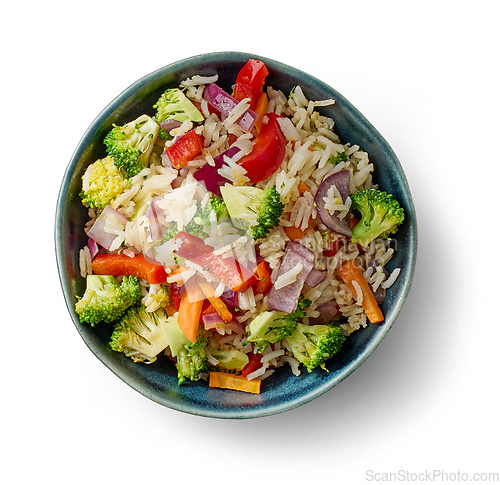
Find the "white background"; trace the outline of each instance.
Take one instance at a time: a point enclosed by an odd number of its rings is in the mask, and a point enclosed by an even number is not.
[[[498,56],[500,41],[495,3],[490,1],[403,1],[227,2],[138,2],[114,2],[20,2],[3,9],[0,36],[2,48],[1,184],[2,230],[2,370],[0,479],[5,483],[99,484],[120,483],[308,483],[355,484],[381,480],[387,472],[412,481],[433,478],[472,479],[474,473],[498,473],[499,438],[498,355],[500,335],[498,267],[499,83]],[[167,64],[193,55],[224,50],[242,51],[275,59],[310,73],[338,90],[368,118],[392,146],[405,169],[418,215],[419,255],[412,290],[395,325],[370,359],[349,378],[314,402],[277,416],[248,420],[217,420],[188,415],[154,404],[124,384],[93,356],[75,330],[64,303],[56,269],[53,234],[56,198],[67,163],[85,130],[104,107],[135,80]]]

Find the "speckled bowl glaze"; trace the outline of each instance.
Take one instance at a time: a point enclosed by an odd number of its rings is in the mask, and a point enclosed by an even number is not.
[[[355,371],[373,352],[395,322],[409,291],[416,261],[417,247],[417,228],[415,211],[406,177],[396,155],[386,141],[358,110],[330,86],[305,73],[276,61],[252,54],[233,52],[219,52],[192,57],[166,66],[140,79],[123,92],[100,113],[84,135],[70,160],[62,181],[57,204],[55,224],[55,248],[60,279],[66,303],[73,322],[84,341],[97,358],[126,383],[151,400],[174,410],[206,417],[238,419],[253,418],[284,412],[309,402],[331,389]],[[82,295],[86,284],[79,274],[78,251],[87,244],[83,229],[88,214],[80,202],[81,178],[86,167],[97,159],[106,155],[102,139],[114,123],[122,124],[144,113],[155,114],[152,106],[166,88],[178,86],[181,80],[196,74],[209,75],[218,74],[220,87],[230,90],[238,71],[250,57],[264,60],[269,72],[266,83],[288,94],[294,86],[300,85],[309,99],[315,100],[333,98],[336,104],[319,110],[336,121],[336,131],[343,142],[355,143],[368,152],[375,167],[374,181],[383,189],[393,194],[405,208],[406,218],[397,235],[397,252],[388,265],[388,269],[401,267],[402,271],[397,281],[389,291],[382,307],[386,321],[381,325],[372,325],[350,336],[340,354],[328,362],[328,373],[321,370],[295,377],[287,366],[279,369],[269,378],[263,381],[261,394],[257,395],[234,391],[209,388],[205,380],[178,386],[175,366],[167,359],[160,359],[152,365],[136,364],[122,354],[111,351],[108,345],[112,327],[107,325],[92,327],[81,324],[74,310],[76,295]]]

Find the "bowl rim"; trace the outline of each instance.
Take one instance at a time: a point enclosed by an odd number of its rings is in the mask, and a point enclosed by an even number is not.
[[[331,86],[315,77],[289,65],[259,55],[234,51],[220,51],[192,56],[166,65],[149,73],[131,84],[110,102],[95,118],[85,132],[75,149],[65,170],[57,199],[54,233],[57,268],[67,308],[78,331],[88,347],[101,362],[128,385],[156,403],[177,411],[200,416],[216,418],[237,419],[255,418],[277,414],[296,408],[317,398],[339,384],[361,366],[375,350],[388,333],[400,313],[411,287],[416,264],[418,245],[417,218],[410,189],[403,169],[396,155],[386,140],[361,112]],[[406,195],[412,217],[411,225],[409,229],[411,246],[408,256],[407,278],[404,285],[404,289],[392,310],[390,321],[385,321],[383,330],[377,334],[376,338],[370,340],[360,353],[333,376],[323,379],[305,394],[298,395],[294,400],[288,400],[261,408],[205,409],[198,408],[193,403],[171,401],[166,397],[162,399],[137,384],[131,376],[126,375],[122,369],[112,365],[103,358],[101,349],[96,348],[87,340],[78,327],[73,307],[75,302],[63,282],[67,280],[68,271],[63,263],[62,230],[66,192],[69,182],[86,147],[104,121],[138,90],[160,76],[170,71],[178,71],[200,63],[221,60],[243,62],[250,58],[257,58],[273,68],[282,71],[290,71],[302,78],[307,78],[309,83],[313,83],[325,90],[334,94],[337,103],[341,102],[344,109],[348,108],[363,127],[365,127],[390,154],[401,176],[402,189]]]

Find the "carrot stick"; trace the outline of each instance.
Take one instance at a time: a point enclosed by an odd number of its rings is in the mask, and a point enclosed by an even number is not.
[[[368,284],[355,260],[351,260],[344,263],[341,267],[336,270],[354,296],[357,293],[352,281],[356,281],[361,289],[363,298],[362,301],[362,307],[367,317],[371,323],[379,323],[383,321],[384,317],[375,299],[373,292]]]
[[[168,275],[169,278],[176,275],[181,273],[189,269],[187,266],[179,266],[179,267],[171,271]]]
[[[196,342],[198,330],[204,299],[202,292],[194,281],[190,279],[186,283],[186,290],[183,294],[180,303],[178,317],[178,323],[186,338],[192,342]]]
[[[209,387],[223,388],[241,391],[256,394],[260,394],[261,380],[247,380],[246,377],[223,372],[210,372]]]
[[[259,116],[255,121],[254,126],[259,134],[262,128],[263,120],[264,115],[267,113],[268,109],[269,102],[266,93],[263,93],[259,98],[253,111]]]
[[[213,288],[207,281],[201,278],[197,278],[196,282],[198,286],[202,292],[209,301],[219,315],[225,323],[229,323],[233,320],[233,316],[221,298],[215,296]]]

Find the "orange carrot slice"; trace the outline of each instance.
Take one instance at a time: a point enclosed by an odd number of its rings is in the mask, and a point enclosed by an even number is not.
[[[354,296],[358,294],[352,282],[357,282],[362,291],[362,307],[367,317],[371,323],[379,323],[383,321],[384,317],[375,299],[373,292],[368,284],[355,260],[351,260],[342,264],[342,266],[336,270]]]
[[[209,383],[209,387],[229,389],[241,391],[256,394],[260,394],[261,382],[260,380],[247,380],[246,377],[229,373],[221,372],[210,372]]]

